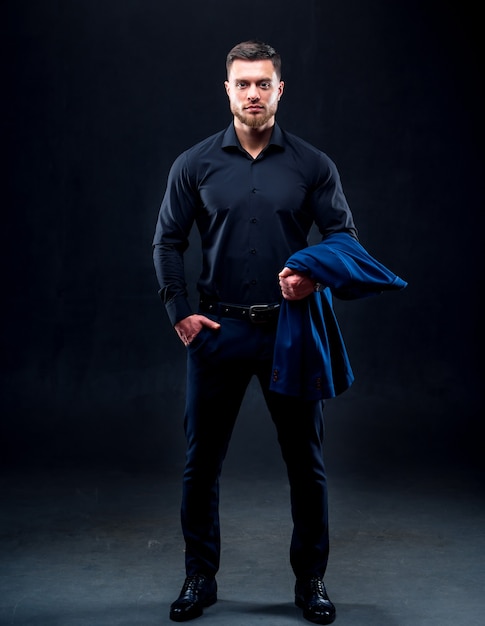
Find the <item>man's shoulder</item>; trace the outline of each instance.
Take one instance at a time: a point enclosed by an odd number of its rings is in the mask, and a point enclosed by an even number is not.
[[[321,157],[328,159],[328,155],[324,151],[300,136],[286,130],[283,130],[283,135],[288,146],[289,146],[316,156]]]
[[[222,145],[225,130],[222,130],[201,140],[180,152],[173,162],[171,170],[175,175],[183,171],[188,172],[193,172],[198,169],[201,163],[211,160],[216,152]]]
[[[325,176],[327,172],[336,172],[336,166],[331,157],[324,151],[300,136],[285,130],[283,131],[284,143],[286,150],[293,153],[293,159],[308,168],[314,168],[314,171],[323,172]]]
[[[195,155],[199,155],[221,146],[226,129],[223,129],[199,141],[188,148],[181,153],[186,156],[191,157]]]

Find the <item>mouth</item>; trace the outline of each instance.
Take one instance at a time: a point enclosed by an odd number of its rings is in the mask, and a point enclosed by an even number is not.
[[[246,107],[245,106],[245,110],[251,112],[259,112],[264,110],[264,107],[259,105],[250,105]]]

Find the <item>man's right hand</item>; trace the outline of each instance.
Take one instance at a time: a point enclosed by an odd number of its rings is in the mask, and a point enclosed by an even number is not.
[[[203,315],[193,314],[183,319],[174,325],[175,330],[185,346],[188,346],[195,338],[204,326],[217,331],[220,327],[220,324]]]

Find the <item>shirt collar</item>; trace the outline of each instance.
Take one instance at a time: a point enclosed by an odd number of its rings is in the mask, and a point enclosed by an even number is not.
[[[223,136],[222,144],[222,148],[241,148],[240,143],[237,137],[233,123],[231,123],[226,130]],[[284,151],[284,138],[283,133],[279,125],[275,122],[270,140],[266,149],[270,146],[273,146]]]

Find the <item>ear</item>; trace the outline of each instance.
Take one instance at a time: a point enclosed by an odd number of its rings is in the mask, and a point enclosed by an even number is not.
[[[229,96],[230,85],[228,81],[226,81],[228,80],[224,81],[224,85],[226,92],[227,95]]]
[[[278,88],[278,100],[280,99],[283,94],[284,88],[284,81],[280,81]]]

